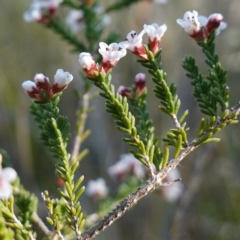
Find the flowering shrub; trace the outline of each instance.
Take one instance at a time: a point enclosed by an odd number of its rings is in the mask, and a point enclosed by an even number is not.
[[[215,37],[228,26],[223,20],[223,16],[217,12],[207,17],[199,16],[197,11],[187,12],[177,22],[202,50],[208,67],[208,72],[205,76],[200,71],[193,56],[186,56],[183,60],[183,67],[193,86],[193,95],[205,117],[200,120],[198,133],[194,139],[190,140],[188,134],[189,128],[185,120],[189,112],[180,110],[181,102],[177,94],[177,86],[173,83],[169,83],[162,62],[162,40],[167,30],[167,24],[144,24],[142,29],[138,34],[134,29],[129,32],[124,41],[120,41],[116,34],[110,34],[104,42],[103,31],[109,21],[108,13],[137,2],[136,0],[115,2],[104,10],[96,1],[48,0],[32,2],[28,11],[24,13],[24,20],[28,22],[37,22],[61,35],[79,54],[79,65],[84,83],[84,91],[81,95],[82,105],[78,111],[76,133],[73,148],[70,152],[68,145],[70,137],[70,125],[67,117],[61,115],[58,105],[62,95],[73,79],[73,75],[61,69],[56,70],[52,84],[48,78],[41,73],[35,74],[34,81],[28,80],[23,82],[22,86],[24,90],[31,99],[30,110],[39,128],[41,141],[49,150],[56,160],[55,169],[59,184],[58,193],[58,198],[53,198],[52,193],[47,190],[41,190],[41,195],[47,210],[46,220],[43,222],[37,214],[37,197],[25,190],[21,184],[16,172],[11,167],[2,168],[2,154],[0,159],[0,239],[38,239],[37,234],[32,225],[36,222],[43,232],[45,239],[92,239],[108,227],[143,198],[158,188],[162,189],[161,193],[168,202],[177,202],[183,194],[184,190],[178,167],[181,161],[193,151],[205,143],[217,142],[221,139],[212,137],[228,125],[236,124],[240,109],[240,103],[229,108],[229,88],[227,84],[227,71],[222,67],[215,49]],[[113,118],[117,129],[124,134],[123,140],[130,148],[129,153],[120,156],[120,160],[108,168],[108,173],[118,187],[113,195],[103,178],[88,181],[86,189],[83,185],[84,176],[79,176],[76,172],[80,165],[80,161],[88,154],[88,149],[82,149],[81,143],[89,136],[90,131],[85,129],[87,115],[90,110],[89,104],[92,94],[90,90],[94,85],[100,92],[100,96],[104,99],[107,111]],[[141,72],[135,75],[132,86],[120,86],[117,91],[112,81],[112,74],[116,65],[128,54],[128,49],[137,59],[137,61],[150,75]],[[147,104],[147,82],[151,78],[154,85],[154,93],[160,104],[159,109],[170,118],[174,125],[162,139],[156,135],[153,122],[149,115]],[[80,201],[84,190],[88,197],[94,199],[97,204],[97,212],[88,216]],[[65,6],[71,9],[66,17],[67,27],[57,13]],[[79,40],[75,33],[84,29],[83,39]],[[148,1],[155,3],[168,3],[164,0],[159,1]]]

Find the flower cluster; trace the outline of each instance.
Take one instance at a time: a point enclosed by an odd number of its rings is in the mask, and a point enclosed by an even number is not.
[[[104,179],[100,178],[96,179],[98,180],[90,180],[87,185],[86,190],[87,197],[88,196],[97,199],[101,199],[105,197],[108,193],[108,188]]]
[[[52,99],[53,96],[58,93],[63,91],[73,79],[73,77],[69,72],[65,72],[61,69],[57,69],[55,76],[54,74],[54,81],[52,85],[49,81],[49,78],[45,76],[41,73],[37,73],[34,78],[34,82],[30,80],[24,81],[22,85],[23,88],[30,98],[34,99],[35,100],[42,101],[45,99],[46,95],[48,99]]]
[[[124,86],[120,86],[117,91],[121,96],[126,97],[129,99],[131,99],[133,98],[133,94],[138,98],[140,97],[145,90],[146,88],[146,74],[142,73],[138,73],[135,77],[134,82],[134,86],[131,88],[126,87]]]
[[[49,23],[49,17],[54,17],[57,9],[63,0],[42,0],[44,1],[38,0],[34,0],[31,4],[29,10],[24,13],[23,17],[26,22],[38,22],[45,23],[45,24]]]
[[[108,172],[110,176],[114,179],[122,180],[128,176],[129,174],[133,174],[136,178],[141,179],[145,176],[146,172],[142,164],[131,154],[124,154],[120,156],[120,160],[112,166],[108,168]]]
[[[7,167],[3,169],[2,168],[2,156],[0,153],[0,199],[8,199],[12,194],[12,185],[10,183],[16,180],[17,176],[17,174],[15,170],[13,168]]]
[[[96,63],[90,53],[85,53],[87,52],[80,53],[79,58],[79,62],[82,69],[86,74],[86,76],[90,78],[94,78],[97,73],[101,73],[105,74],[116,65],[119,60],[126,55],[128,49],[134,54],[143,59],[148,60],[148,57],[143,42],[143,38],[144,34],[148,34],[148,43],[150,51],[155,55],[157,54],[160,48],[161,39],[167,29],[166,23],[160,26],[154,23],[155,24],[148,25],[144,24],[143,29],[138,35],[136,31],[129,32],[125,40],[119,43],[113,43],[109,45],[103,42],[99,42],[99,52],[102,56],[102,62],[100,66]]]
[[[219,34],[221,30],[225,29],[228,25],[223,21],[223,17],[221,14],[217,13],[211,14],[208,18],[204,16],[198,16],[198,12],[196,11],[188,11],[184,14],[183,19],[177,19],[177,23],[193,38],[196,40],[203,39],[208,39],[209,36],[214,30],[216,34]]]

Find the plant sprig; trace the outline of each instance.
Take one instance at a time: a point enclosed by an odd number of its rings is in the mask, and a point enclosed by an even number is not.
[[[187,109],[183,114],[178,121],[177,115],[181,104],[180,100],[176,94],[177,89],[174,83],[170,84],[170,86],[167,85],[167,74],[163,71],[163,67],[161,61],[161,50],[154,56],[152,52],[145,45],[145,49],[149,60],[138,60],[143,67],[147,68],[149,73],[152,75],[152,79],[155,84],[154,92],[156,97],[160,100],[161,105],[159,107],[161,111],[162,111],[171,117],[177,129],[171,129],[169,133],[167,134],[167,138],[162,140],[168,144],[164,146],[165,157],[163,154],[164,163],[162,163],[162,168],[167,163],[169,155],[169,150],[167,149],[167,145],[171,145],[175,147],[175,151],[174,156],[176,157],[179,153],[182,147],[186,147],[188,143],[187,137],[187,133],[188,129],[185,122],[182,124],[188,113]]]
[[[206,57],[206,62],[209,67],[209,74],[204,77],[199,71],[199,69],[195,62],[194,58],[190,56],[186,56],[183,61],[183,68],[187,71],[186,76],[192,79],[192,85],[194,86],[194,90],[193,95],[196,99],[200,108],[202,113],[209,116],[218,116],[218,103],[221,108],[222,113],[228,106],[229,92],[227,85],[227,71],[223,69],[220,62],[217,54],[215,51],[215,42],[214,44],[215,36],[214,31],[207,40],[199,40],[198,45],[202,47],[202,50]]]
[[[135,118],[129,110],[129,106],[126,97],[123,97],[119,94],[115,92],[115,87],[111,83],[111,76],[109,72],[106,76],[99,74],[94,82],[95,85],[103,91],[99,94],[106,99],[106,111],[111,114],[111,115],[115,120],[116,125],[117,123],[117,129],[122,132],[127,133],[128,137],[122,139],[126,142],[131,146],[136,147],[138,151],[133,150],[129,151],[132,152],[136,158],[149,168],[151,169],[151,164],[153,161],[154,150],[155,146],[153,145],[148,147],[148,144],[144,144],[140,137],[136,127]]]
[[[3,215],[5,219],[6,223],[6,225],[14,230],[18,230],[16,234],[18,234],[24,239],[36,240],[35,235],[32,230],[31,225],[27,224],[27,226],[25,226],[19,221],[14,212],[14,198],[12,195],[9,200],[4,200],[0,201],[0,208]]]
[[[133,107],[135,115],[136,121],[136,127],[139,134],[140,138],[149,149],[151,145],[154,145],[153,162],[157,170],[159,170],[160,165],[163,159],[162,153],[160,147],[158,146],[159,140],[159,139],[155,137],[154,133],[154,129],[152,120],[149,118],[149,114],[147,110],[147,100],[146,102],[147,94],[147,90],[146,90],[139,96],[136,95],[136,86],[132,87],[132,96],[129,100],[130,105]]]
[[[66,188],[66,192],[64,192],[60,189],[58,189],[59,194],[64,198],[66,202],[65,206],[68,214],[67,220],[69,225],[74,229],[77,235],[78,239],[80,239],[81,234],[80,230],[84,223],[83,215],[81,212],[81,206],[78,200],[85,188],[80,186],[83,180],[83,175],[74,183],[74,174],[76,170],[79,165],[79,159],[75,159],[72,161],[70,161],[70,155],[67,150],[67,146],[69,138],[69,124],[67,118],[60,115],[59,110],[57,106],[60,99],[60,94],[51,99],[46,99],[46,102],[42,103],[32,103],[38,105],[31,108],[34,116],[37,116],[38,123],[43,125],[40,129],[42,130],[42,138],[50,150],[59,161],[56,165],[56,171],[58,176],[63,179]],[[40,108],[43,112],[44,122],[39,113],[39,111],[34,110]]]

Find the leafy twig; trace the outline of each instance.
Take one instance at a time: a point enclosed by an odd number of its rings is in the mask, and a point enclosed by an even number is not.
[[[153,191],[157,188],[164,185],[163,180],[167,175],[171,171],[190,153],[200,145],[198,144],[206,142],[206,137],[208,140],[209,133],[213,133],[215,129],[216,129],[223,124],[233,124],[232,119],[235,119],[238,114],[239,116],[240,108],[240,102],[234,106],[230,111],[228,115],[223,119],[218,118],[212,125],[212,128],[208,131],[205,132],[199,137],[190,142],[187,147],[181,150],[177,157],[168,162],[167,166],[161,170],[153,176],[142,186],[135,192],[130,195],[118,204],[116,208],[115,208],[107,215],[101,220],[93,227],[83,233],[81,240],[90,240],[100,233],[114,222],[119,218],[128,210],[136,204],[139,200]]]

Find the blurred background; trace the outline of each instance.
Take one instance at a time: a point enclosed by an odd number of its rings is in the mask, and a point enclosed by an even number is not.
[[[57,197],[54,163],[48,151],[40,142],[38,129],[28,109],[30,99],[24,92],[21,85],[24,80],[32,80],[36,73],[42,73],[53,80],[53,76],[58,68],[62,68],[74,75],[74,80],[61,97],[60,110],[62,114],[68,116],[71,126],[71,132],[73,137],[76,118],[75,114],[78,104],[78,100],[73,89],[80,89],[83,84],[79,72],[78,53],[72,53],[69,45],[57,35],[41,25],[36,23],[27,23],[23,21],[23,13],[28,9],[30,1],[22,0],[14,1],[2,0],[0,6],[0,148],[5,149],[10,157],[10,163],[17,171],[25,188],[35,193],[39,198],[39,215],[44,218],[46,214],[45,208],[40,196],[41,191],[48,189],[51,195]],[[189,155],[179,166],[185,191],[179,201],[171,203],[164,198],[160,189],[144,199],[120,219],[95,239],[102,240],[131,240],[155,240],[159,239],[164,240],[170,239],[195,240],[237,240],[240,236],[240,129],[239,125],[231,125],[218,134],[221,139],[221,143],[211,143],[198,149]],[[189,10],[197,10],[199,14],[208,16],[212,13],[222,13],[229,27],[216,38],[216,48],[223,66],[228,70],[230,93],[230,107],[239,102],[240,54],[240,16],[239,12],[240,1],[236,0],[190,0],[169,0],[167,4],[160,5],[149,2],[142,2],[134,4],[122,10],[111,13],[111,24],[107,26],[106,32],[115,31],[121,35],[123,40],[130,30],[141,31],[144,23],[150,24],[154,22],[161,24],[166,23],[168,27],[162,41],[164,70],[168,73],[169,82],[174,81],[178,87],[178,94],[182,102],[180,113],[188,109],[190,113],[186,120],[190,128],[189,139],[193,139],[196,135],[200,120],[202,116],[192,95],[192,87],[181,66],[181,61],[185,55],[190,54],[194,56],[203,73],[207,72],[202,52],[195,42],[176,23],[176,18],[182,18],[184,13]],[[121,141],[122,135],[116,130],[113,120],[105,111],[104,100],[98,97],[91,103],[96,109],[88,115],[86,128],[92,129],[92,133],[83,146],[89,149],[90,153],[82,162],[79,173],[85,176],[85,185],[89,180],[101,177],[105,179],[110,189],[110,193],[116,191],[117,184],[108,175],[107,168],[119,160],[120,155],[128,152],[128,146]],[[120,85],[131,86],[136,73],[146,71],[135,61],[136,57],[129,53],[113,70],[113,82],[117,88]],[[156,136],[164,137],[169,128],[173,127],[172,121],[157,108],[159,104],[153,93],[153,85],[150,78],[147,81],[148,92],[149,112],[156,128]],[[82,196],[82,205],[88,215],[96,210],[96,204],[86,196]],[[107,6],[111,1],[104,0],[102,6]],[[68,148],[72,147],[71,140]],[[92,91],[96,91],[95,86]]]

